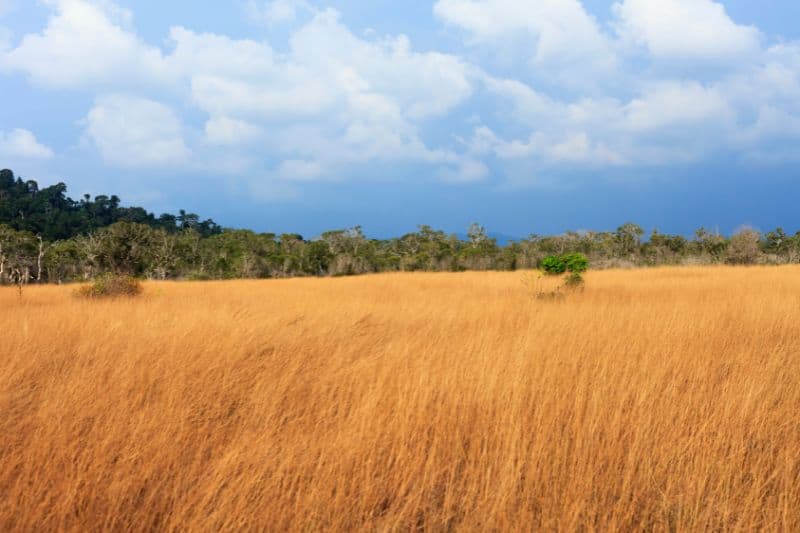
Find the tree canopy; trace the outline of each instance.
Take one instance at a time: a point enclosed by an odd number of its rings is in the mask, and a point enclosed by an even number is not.
[[[0,223],[19,231],[31,232],[49,241],[65,239],[86,234],[118,222],[129,222],[142,224],[154,229],[163,229],[171,233],[188,228],[194,229],[204,237],[222,232],[220,227],[211,219],[202,221],[198,215],[181,210],[178,215],[163,214],[158,217],[141,207],[122,207],[120,198],[115,195],[99,195],[92,198],[87,194],[77,201],[67,196],[67,185],[60,183],[40,189],[37,182],[16,177],[11,169],[0,170]]]

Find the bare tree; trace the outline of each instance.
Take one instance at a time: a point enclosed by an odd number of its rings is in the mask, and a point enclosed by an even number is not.
[[[731,237],[728,249],[728,261],[735,264],[755,264],[758,260],[761,254],[760,247],[760,233],[752,228],[746,227],[742,227]]]
[[[42,262],[44,255],[45,246],[41,235],[37,235],[38,243],[37,268],[37,272],[36,279],[37,283],[41,283],[42,277]]]

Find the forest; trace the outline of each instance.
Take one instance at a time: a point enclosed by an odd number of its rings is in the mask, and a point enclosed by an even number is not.
[[[328,231],[309,239],[297,234],[258,233],[250,230],[223,228],[212,220],[182,210],[177,214],[154,214],[141,207],[122,207],[120,197],[102,195],[74,200],[67,196],[67,186],[63,183],[40,189],[36,181],[21,179],[8,169],[0,171],[0,284],[61,283],[87,280],[105,273],[125,274],[148,279],[222,279],[352,275],[379,272],[412,271],[515,270],[538,267],[543,259],[554,254],[581,253],[589,258],[593,268],[718,264],[776,264],[800,262],[800,232],[788,235],[781,227],[763,234],[746,226],[729,237],[700,227],[691,238],[654,231],[647,235],[642,227],[629,221],[613,231],[574,231],[548,236],[532,234],[526,238],[500,245],[480,224],[472,224],[465,239],[422,224],[417,231],[395,238],[375,239],[367,237],[359,226]]]

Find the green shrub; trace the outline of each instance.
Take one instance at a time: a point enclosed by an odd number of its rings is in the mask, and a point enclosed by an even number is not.
[[[551,275],[555,276],[563,274],[567,270],[567,265],[561,257],[553,256],[549,256],[540,261],[540,267],[547,275]]]
[[[125,297],[133,297],[139,295],[142,291],[141,283],[135,278],[131,276],[108,274],[104,274],[94,279],[90,284],[82,287],[78,291],[79,296],[90,298]]]
[[[560,275],[566,272],[581,274],[588,270],[589,262],[586,256],[580,253],[571,253],[558,256],[549,256],[543,259],[540,263],[540,267],[547,275]]]
[[[588,268],[589,262],[586,256],[580,253],[573,253],[564,255],[560,259],[566,264],[566,271],[576,274],[583,274]]]
[[[584,281],[582,274],[588,269],[589,263],[588,259],[584,254],[578,253],[570,253],[557,256],[549,256],[543,259],[539,265],[544,274],[550,276],[560,276],[568,272],[562,285],[554,291],[546,292],[539,291],[536,298],[551,297],[559,297],[564,295],[560,292],[563,289],[575,290],[584,288]]]

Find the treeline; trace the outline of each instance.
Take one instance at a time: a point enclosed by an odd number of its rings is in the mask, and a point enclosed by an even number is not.
[[[120,207],[120,197],[100,195],[93,199],[88,195],[77,201],[66,196],[67,186],[63,183],[40,189],[37,182],[16,177],[11,169],[0,170],[0,225],[6,225],[15,230],[33,233],[48,241],[56,241],[87,234],[117,222],[129,222],[142,224],[154,229],[162,229],[170,233],[192,228],[204,237],[219,233],[223,230],[212,220],[201,220],[198,215],[181,211],[178,215],[164,214],[157,217],[141,207]]]
[[[588,256],[594,268],[612,267],[726,263],[741,264],[800,262],[800,232],[789,236],[780,228],[765,234],[746,228],[729,237],[701,228],[690,238],[653,232],[646,238],[643,228],[630,222],[611,232],[571,232],[555,236],[536,235],[501,246],[478,224],[470,226],[466,240],[426,226],[399,238],[373,239],[366,237],[360,227],[326,232],[310,241],[297,234],[256,233],[248,230],[221,229],[211,221],[201,222],[196,215],[154,216],[140,208],[122,208],[115,197],[100,197],[74,202],[65,196],[66,188],[61,185],[39,190],[35,183],[14,180],[10,171],[3,171],[0,209],[0,283],[65,282],[86,280],[107,272],[126,274],[154,279],[216,279],[351,275],[375,272],[421,271],[506,270],[535,268],[548,256],[578,252]],[[20,209],[18,216],[8,214]]]

